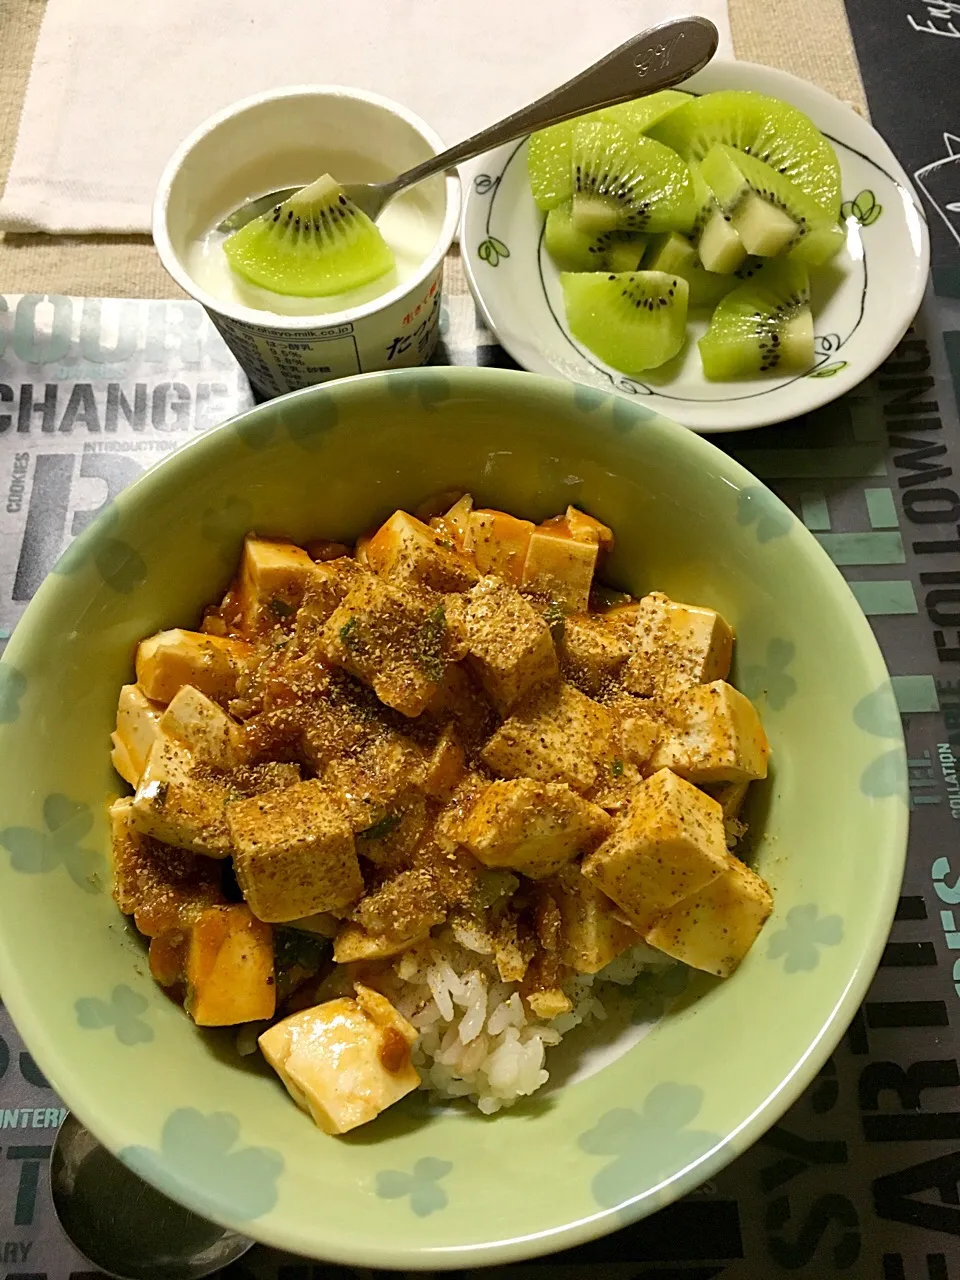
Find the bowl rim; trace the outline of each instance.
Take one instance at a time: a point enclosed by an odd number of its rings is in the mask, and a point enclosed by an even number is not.
[[[774,1125],[806,1089],[846,1031],[873,978],[892,925],[905,865],[909,817],[905,782],[887,829],[883,867],[883,908],[871,920],[869,935],[842,992],[805,1052],[770,1093],[701,1160],[683,1168],[669,1183],[659,1204],[646,1195],[563,1224],[518,1237],[471,1244],[402,1249],[358,1236],[356,1244],[327,1249],[308,1228],[293,1236],[270,1216],[242,1223],[203,1207],[204,1216],[272,1247],[340,1265],[391,1269],[430,1270],[515,1263],[557,1252],[611,1234],[685,1196],[732,1162]],[[522,387],[548,402],[575,408],[575,383],[514,370],[464,366],[371,372],[294,391],[237,414],[163,458],[122,492],[126,495],[169,485],[185,455],[195,462],[215,457],[228,427],[266,417],[296,398],[322,398],[342,388],[348,397],[390,378],[422,379],[443,387],[447,380],[480,385],[484,394],[510,396]],[[0,929],[0,992],[22,1039],[60,1099],[114,1155],[129,1144],[125,1135],[112,1125],[84,1084],[75,1083],[71,1058],[57,1048],[56,1023],[32,1003]],[[880,646],[845,579],[810,532],[791,515],[798,538],[821,571],[824,587],[838,604],[850,610],[865,668],[874,676],[875,688],[890,678]],[[679,451],[710,465],[718,478],[739,488],[759,488],[786,513],[791,510],[751,472],[707,439],[647,409],[656,422],[652,424],[672,438]],[[14,631],[3,660],[29,648],[56,612],[57,576],[52,572],[40,587]],[[196,1201],[178,1197],[175,1186],[157,1189],[197,1213]],[[892,749],[906,755],[902,724],[899,719]],[[95,519],[80,538],[95,538],[108,513]],[[598,392],[613,404],[621,400],[611,392]]]
[[[807,393],[802,403],[789,410],[792,417],[815,411],[848,392],[874,372],[893,351],[912,322],[927,289],[930,267],[930,242],[928,218],[912,181],[881,133],[849,103],[791,72],[749,61],[715,58],[691,78],[695,84],[697,77],[708,77],[719,67],[725,75],[746,71],[748,77],[781,82],[850,123],[855,133],[865,131],[875,150],[865,157],[876,165],[882,161],[889,171],[888,176],[902,190],[918,219],[917,265],[913,289],[899,305],[904,317],[902,327],[889,331],[884,341],[876,345],[867,367],[860,364],[854,372],[840,370],[840,377],[816,378],[811,384],[801,379]],[[473,180],[466,183],[458,236],[464,273],[472,297],[494,338],[525,371],[597,390],[607,390],[590,383],[580,384],[575,376],[551,364],[551,372],[530,369],[524,364],[502,319],[498,323],[488,305],[489,290],[482,285],[478,270],[477,254],[466,228],[482,196]],[[704,400],[697,403],[703,409],[730,406],[723,421],[688,425],[686,429],[702,435],[735,434],[784,421],[784,413],[773,404],[771,414],[755,416],[744,423],[736,414],[737,401]],[[670,420],[670,406],[665,400],[653,392],[649,408]],[[738,87],[775,96],[772,88],[747,84]],[[498,147],[490,155],[501,156],[511,147],[523,146],[523,140]],[[629,401],[636,398],[614,391],[617,395]],[[675,87],[684,92],[687,86],[685,81]],[[771,388],[772,396],[785,388]],[[842,146],[853,147],[839,137]],[[643,404],[648,397],[636,397]]]

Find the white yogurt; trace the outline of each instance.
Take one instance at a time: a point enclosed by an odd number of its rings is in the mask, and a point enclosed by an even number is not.
[[[277,294],[250,283],[233,270],[223,250],[223,243],[227,236],[214,228],[229,209],[218,215],[213,224],[187,246],[183,264],[197,286],[219,301],[238,304],[267,314],[280,315],[318,315],[342,311],[365,303],[383,295],[414,276],[431,251],[441,230],[443,211],[417,187],[400,194],[385,207],[377,220],[377,226],[395,256],[396,265],[390,272],[364,286],[341,294],[324,297],[300,297]],[[253,192],[246,198],[253,198],[271,189],[312,181],[314,177],[300,175],[285,182]]]

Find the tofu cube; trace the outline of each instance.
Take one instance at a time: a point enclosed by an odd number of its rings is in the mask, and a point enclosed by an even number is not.
[[[634,632],[634,651],[625,668],[624,685],[631,692],[645,697],[724,679],[729,674],[733,645],[733,633],[726,621],[714,610],[674,602],[661,593],[652,593],[641,600]]]
[[[707,788],[709,793],[720,803],[725,821],[736,821],[739,817],[749,786],[749,781],[723,783]]]
[[[369,932],[359,923],[345,922],[338,931],[334,944],[333,957],[337,964],[346,964],[390,958],[399,955],[428,936],[429,928],[407,936]]]
[[[351,549],[347,544],[327,539],[313,539],[304,543],[304,548],[315,562],[324,562],[336,560],[344,560],[351,557]]]
[[[357,834],[367,831],[387,815],[398,811],[415,795],[423,777],[425,755],[418,745],[402,734],[383,731],[351,754],[336,758],[327,765],[322,775],[324,785],[330,795],[335,797],[351,828]]]
[[[601,616],[590,614],[574,614],[565,618],[562,633],[556,642],[562,672],[588,695],[596,695],[611,687],[617,680],[624,665],[630,656],[632,647],[628,637],[607,624]]]
[[[467,813],[457,833],[460,842],[485,866],[515,870],[535,879],[551,876],[578,854],[594,847],[610,830],[611,820],[602,809],[581,797],[563,783],[538,783],[527,777],[492,782],[481,792]]]
[[[216,703],[191,685],[180,689],[163,712],[159,721],[160,732],[188,748],[197,761],[222,769],[230,769],[242,762],[242,727]]]
[[[564,782],[577,791],[588,791],[615,758],[617,746],[615,717],[608,708],[590,699],[570,684],[560,683],[533,694],[519,706],[491,737],[483,749],[482,761],[495,773],[505,777],[529,777],[544,782]]]
[[[186,1011],[198,1026],[225,1026],[273,1018],[275,1011],[276,995],[272,930],[254,917],[244,903],[205,908],[190,925],[186,959],[187,994],[184,1003]]]
[[[356,578],[361,575],[362,569],[353,558],[343,557],[314,564],[313,573],[305,585],[302,600],[297,611],[294,638],[294,648],[297,653],[304,653],[321,633],[328,619],[345,597]]]
[[[317,913],[297,920],[288,922],[286,927],[333,940],[341,928],[341,921],[335,916],[329,913]]]
[[[696,783],[745,782],[766,777],[769,748],[766,736],[755,707],[743,694],[721,679],[708,684],[694,687],[685,694],[677,710],[677,718],[681,726],[662,740],[654,752],[651,762],[652,769],[669,768],[682,777]]]
[[[330,662],[345,669],[372,688],[382,702],[409,717],[417,717],[429,703],[449,664],[459,661],[465,654],[462,608],[456,595],[437,598],[403,591],[368,573],[358,578],[339,607],[331,615],[318,642],[320,652]]]
[[[642,612],[640,602],[632,602],[621,604],[617,604],[605,609],[602,613],[591,614],[622,641],[626,643],[629,651],[628,656],[633,653],[635,642],[635,635],[636,623]],[[620,674],[622,679],[624,672],[622,667]]]
[[[571,863],[559,872],[551,887],[561,915],[560,956],[562,962],[577,972],[589,974],[597,973],[620,954],[641,941],[640,935],[618,917],[614,903],[585,876],[577,865]]]
[[[581,541],[547,529],[536,529],[531,533],[521,578],[522,589],[554,600],[566,612],[586,612],[589,604],[589,596],[600,547],[593,541]]]
[[[215,700],[222,701],[235,696],[238,677],[252,654],[252,647],[245,642],[181,629],[173,629],[158,633],[140,642],[136,657],[137,682],[145,695],[155,702],[168,703],[184,685],[190,685]]]
[[[225,784],[195,769],[195,760],[189,749],[165,733],[159,735],[150,751],[132,803],[131,822],[141,832],[161,842],[214,858],[225,858],[233,851],[224,812],[229,793]]]
[[[240,567],[237,594],[240,617],[244,631],[251,635],[261,634],[292,618],[300,606],[306,587],[317,571],[317,566],[304,549],[288,541],[260,538],[250,535],[245,539]]]
[[[369,567],[392,584],[402,587],[424,587],[440,593],[464,591],[478,579],[477,569],[469,557],[461,553],[449,539],[406,512],[398,511],[377,530],[367,547],[367,560]]]
[[[587,798],[611,814],[617,814],[626,809],[631,801],[635,790],[642,780],[639,769],[623,758],[622,754],[609,762],[606,768],[600,771],[596,783],[586,792]]]
[[[612,530],[594,517],[568,504],[562,523],[570,537],[578,541],[593,542],[606,551],[612,550],[615,541]]]
[[[645,766],[651,758],[657,745],[664,735],[664,726],[653,719],[645,709],[643,703],[636,699],[625,697],[616,702],[615,707],[618,723],[622,758],[627,762],[640,767]]]
[[[417,1032],[393,1007],[385,997],[357,983],[355,1000],[344,996],[292,1015],[265,1031],[259,1038],[259,1047],[296,1102],[325,1133],[344,1133],[368,1122],[420,1085],[420,1076],[411,1063],[410,1050],[417,1038]]]
[[[136,787],[150,749],[156,737],[163,705],[149,700],[137,684],[128,684],[121,688],[118,704],[115,730],[111,737],[113,747],[111,758],[116,770],[131,786]]]
[[[315,779],[227,804],[226,817],[234,848],[234,869],[242,892],[257,919],[280,923],[348,906],[364,892],[352,832],[345,818],[321,782]]]
[[[371,934],[404,939],[420,938],[445,919],[448,911],[448,902],[437,866],[422,861],[386,880],[373,892],[366,895],[353,911],[353,919]]]
[[[530,539],[535,527],[531,521],[519,519],[501,511],[482,509],[470,512],[463,548],[471,553],[481,574],[499,576],[515,587],[520,585]]]
[[[499,711],[505,713],[535,686],[556,679],[559,670],[556,653],[547,623],[515,589],[494,577],[485,577],[471,590],[467,598],[466,622],[468,642],[468,664]]]
[[[649,778],[636,790],[630,806],[618,820],[612,834],[582,864],[583,873],[616,904],[642,935],[666,909],[701,889],[728,868],[722,812],[718,803],[665,768]]]
[[[202,908],[224,902],[221,884],[221,868],[214,860],[161,844],[137,830],[132,821],[133,797],[124,797],[110,807],[112,895],[121,912],[132,916],[139,931],[146,936],[152,938],[183,925]]]
[[[436,799],[446,800],[456,788],[464,774],[466,760],[464,751],[458,740],[456,732],[452,725],[447,725],[437,741],[424,766],[420,784],[425,794]]]
[[[733,973],[755,941],[773,906],[773,899],[769,888],[760,876],[732,855],[727,855],[727,870],[704,887],[667,910],[645,934],[649,944],[695,968],[723,977]]]
[[[188,949],[189,945],[189,929],[178,926],[150,938],[148,950],[148,964],[151,976],[158,985],[167,988],[175,987],[181,989],[176,992],[170,992],[171,997],[178,997],[182,1000],[186,993],[185,988]]]
[[[453,542],[459,550],[464,551],[473,505],[472,495],[468,493],[461,496],[441,515],[431,519],[430,524],[433,529]]]
[[[428,722],[441,729],[451,722],[455,725],[460,740],[470,753],[476,753],[500,721],[491,701],[476,678],[463,665],[449,666],[444,677],[425,711]]]

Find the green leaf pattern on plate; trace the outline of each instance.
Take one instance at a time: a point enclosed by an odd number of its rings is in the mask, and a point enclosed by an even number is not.
[[[257,451],[268,447],[275,439],[280,429],[284,429],[291,440],[301,448],[309,452],[314,452],[322,446],[324,436],[338,421],[338,410],[334,397],[324,392],[314,392],[310,419],[304,419],[302,407],[293,406],[274,407],[272,416],[265,412],[246,415],[239,421],[234,429],[246,446]]]
[[[819,965],[822,947],[839,945],[843,937],[843,918],[836,914],[820,916],[818,907],[814,902],[792,908],[787,915],[784,928],[773,934],[768,945],[767,954],[770,959],[782,959],[785,974],[814,970]]]
[[[656,1186],[670,1168],[690,1167],[712,1151],[722,1139],[716,1133],[690,1128],[700,1112],[704,1098],[703,1090],[696,1086],[666,1082],[659,1084],[648,1093],[640,1112],[627,1108],[617,1108],[603,1114],[594,1127],[581,1135],[577,1144],[589,1155],[612,1157],[593,1178],[591,1187],[594,1198],[602,1208],[615,1208],[635,1194],[638,1186]]]
[[[198,1197],[197,1209],[239,1220],[254,1220],[270,1212],[278,1202],[277,1182],[284,1170],[283,1155],[271,1148],[240,1145],[240,1121],[229,1112],[216,1112],[206,1115],[192,1108],[182,1108],[171,1112],[164,1125],[159,1149],[135,1146],[122,1149],[118,1157],[133,1171],[166,1192],[183,1196],[185,1188],[204,1188],[205,1194]]]
[[[448,1194],[439,1184],[441,1179],[445,1178],[453,1168],[452,1163],[432,1157],[423,1157],[416,1162],[411,1173],[395,1170],[387,1170],[377,1173],[376,1194],[383,1199],[397,1199],[409,1197],[411,1210],[417,1217],[425,1217],[446,1207],[448,1203]]]
[[[435,374],[426,380],[416,369],[392,371],[390,377],[385,380],[385,387],[392,397],[403,400],[412,397],[418,399],[422,408],[427,411],[433,411],[436,406],[449,398],[450,392],[449,384],[445,378]]]
[[[489,236],[478,246],[478,257],[492,267],[497,267],[501,258],[509,258],[511,252],[504,242],[493,236]]]
[[[839,373],[848,366],[848,362],[841,360],[826,364],[821,365],[808,372],[805,376],[809,378],[826,378],[834,376]]]
[[[631,1021],[638,1024],[654,1021],[663,1016],[672,1001],[682,994],[689,982],[691,975],[690,969],[682,963],[673,963],[640,974],[630,988],[632,1006]]]
[[[861,774],[859,785],[863,794],[875,799],[883,799],[898,796],[906,802],[908,795],[908,781],[905,754],[901,745],[886,751],[871,762]],[[901,738],[900,714],[892,684],[888,681],[857,702],[852,715],[858,727],[873,736],[884,738]]]
[[[42,874],[63,866],[78,887],[91,894],[101,892],[96,876],[101,861],[98,853],[82,846],[81,842],[92,829],[94,818],[88,806],[57,793],[48,796],[43,805],[44,830],[19,825],[0,830],[0,845],[8,851],[12,869],[23,874]]]
[[[253,520],[253,508],[247,500],[230,495],[220,505],[206,508],[202,515],[200,528],[202,537],[207,541],[218,545],[220,555],[223,562],[231,567],[236,563],[239,541],[252,526]]]
[[[876,222],[883,210],[883,206],[878,203],[874,194],[870,189],[864,189],[852,200],[844,201],[841,206],[841,218],[845,221],[855,221],[860,225],[866,227]]]
[[[741,490],[738,498],[737,517],[738,523],[743,526],[756,525],[757,538],[761,544],[789,533],[793,523],[790,512],[777,501],[772,493],[758,485]]]
[[[10,663],[0,663],[0,724],[8,724],[13,723],[20,717],[20,701],[27,687],[27,680],[21,671]]]
[[[124,984],[115,986],[108,1001],[95,997],[86,997],[76,1000],[75,1007],[78,1025],[83,1029],[96,1030],[112,1027],[119,1043],[128,1046],[151,1042],[154,1038],[153,1028],[140,1017],[147,1010],[149,1003],[147,999]]]
[[[768,642],[765,664],[745,667],[737,681],[741,691],[754,701],[763,698],[767,706],[774,710],[782,710],[797,691],[797,683],[787,670],[797,654],[794,642],[777,636]]]
[[[108,503],[94,523],[70,544],[54,565],[53,572],[62,575],[69,575],[92,563],[106,585],[121,594],[130,594],[142,585],[147,579],[147,566],[135,548],[118,535],[120,523],[119,511],[113,503]]]

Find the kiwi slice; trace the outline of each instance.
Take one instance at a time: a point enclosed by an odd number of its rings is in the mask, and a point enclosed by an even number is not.
[[[574,129],[579,123],[600,120],[609,120],[637,133],[643,132],[672,111],[690,100],[690,95],[673,90],[665,90],[639,99],[568,120],[539,131],[529,138],[527,155],[528,173],[534,198],[541,209],[547,211],[570,199],[573,193],[572,148]]]
[[[746,251],[729,217],[721,210],[713,193],[701,174],[698,164],[691,164],[690,170],[697,208],[691,239],[703,267],[712,273],[729,274],[737,270],[746,260]]]
[[[793,257],[813,265],[820,265],[835,254],[845,242],[845,235],[837,220],[787,178],[761,161],[724,144],[715,144],[700,165],[700,173],[712,190],[723,213],[737,232],[746,251],[761,256],[774,256],[789,249]]]
[[[704,95],[674,110],[651,127],[651,136],[673,148],[689,163],[700,162],[717,142],[727,144],[767,164],[796,185],[809,197],[835,218],[839,216],[841,194],[839,165],[833,147],[804,113],[786,103],[752,91],[725,90]]]
[[[688,296],[688,283],[681,277],[654,271],[641,271],[630,273],[562,273],[561,278],[568,324],[572,334],[607,365],[628,375],[661,366],[680,351],[685,338]]]
[[[596,113],[597,118],[609,121],[643,134],[679,107],[693,100],[692,95],[680,91],[668,89],[607,108],[602,109]]]
[[[705,376],[713,380],[749,378],[768,373],[782,374],[805,371],[814,364],[814,338],[807,270],[801,263],[789,260],[769,262],[757,277],[738,286],[718,304],[707,331],[698,343]]]
[[[622,127],[607,121],[592,121],[576,125],[573,143],[573,192],[572,219],[579,230],[594,233],[611,230],[647,232],[691,229],[696,213],[693,186],[687,166],[668,148],[642,135],[634,135]]]
[[[713,308],[737,283],[736,277],[728,274],[718,274],[705,269],[691,240],[676,232],[668,232],[652,239],[642,264],[644,269],[659,271],[683,277],[689,285],[689,308]]]
[[[340,185],[327,173],[261,217],[251,221],[224,241],[223,250],[232,268],[249,281],[274,293],[307,297],[320,297],[344,293],[376,280],[395,267],[394,254],[373,222],[345,195]]]
[[[545,242],[547,250],[558,268],[565,271],[601,271],[610,272],[633,271],[639,268],[647,243],[647,237],[637,233],[613,231],[590,234],[579,230],[573,223],[571,210],[573,202],[569,201],[549,211],[545,222]]]

